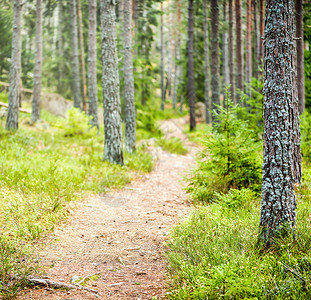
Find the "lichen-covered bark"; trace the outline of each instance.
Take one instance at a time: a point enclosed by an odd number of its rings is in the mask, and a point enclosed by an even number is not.
[[[264,119],[265,123],[264,134],[264,148],[263,177],[261,211],[260,228],[260,238],[268,246],[273,242],[273,238],[283,234],[287,234],[295,226],[296,212],[296,198],[294,190],[294,185],[301,174],[300,151],[300,139],[298,105],[296,77],[296,57],[294,37],[295,22],[294,5],[293,0],[266,0],[266,9],[264,47]]]
[[[34,79],[33,97],[32,102],[32,109],[31,120],[36,123],[40,118],[40,109],[41,101],[40,96],[41,92],[42,72],[42,66],[43,60],[42,62],[43,57],[42,52],[42,21],[43,9],[42,0],[36,0],[36,7],[37,8],[36,15],[36,49],[35,56]]]
[[[296,34],[298,39],[297,40],[297,80],[298,90],[299,108],[299,112],[300,114],[304,112],[305,108],[305,94],[304,73],[304,50],[303,29],[303,7],[302,0],[297,0],[296,3],[296,22],[297,30]]]
[[[194,37],[193,39],[194,23],[194,13],[193,0],[189,0],[188,5],[188,95],[189,99],[190,121],[190,129],[191,131],[195,129],[196,125],[195,114],[195,97],[194,76],[194,52],[193,45]]]
[[[212,103],[213,109],[218,110],[216,105],[220,105],[220,90],[219,69],[219,27],[218,29],[219,24],[218,20],[219,16],[218,0],[211,0],[211,77]]]
[[[210,123],[211,122],[209,109],[210,109],[211,104],[210,106],[209,87],[210,73],[209,68],[210,64],[209,51],[208,27],[207,18],[207,0],[203,0],[203,22],[204,42],[204,73],[205,77],[204,90],[205,106],[206,120],[205,118],[206,123]]]
[[[243,64],[243,53],[242,32],[242,27],[241,6],[241,0],[235,0],[235,4],[236,30],[236,51],[237,71],[236,78],[237,88],[243,91],[243,69],[244,71]]]
[[[136,137],[135,139],[136,132],[135,109],[134,81],[133,70],[132,45],[132,14],[131,10],[132,2],[131,0],[124,0],[124,79],[125,101],[125,149],[128,153],[132,153],[135,149],[135,145]]]
[[[233,103],[236,103],[235,92],[235,85],[234,62],[234,51],[233,46],[234,42],[233,37],[233,24],[234,26],[233,17],[233,0],[229,0],[229,51],[229,70],[230,76],[229,74],[231,87],[230,89],[231,93],[231,96]]]
[[[71,0],[71,6],[70,4],[71,12],[71,32],[72,60],[72,64],[73,84],[74,106],[74,107],[79,108],[81,108],[81,98],[80,83],[79,64],[78,43],[77,22],[76,4],[76,0]]]
[[[19,101],[21,90],[20,79],[21,81],[21,39],[22,17],[22,7],[24,2],[21,0],[14,0],[13,5],[13,23],[12,46],[12,51],[10,73],[10,83],[8,101],[8,112],[6,122],[6,130],[14,130],[18,129],[19,105]]]
[[[96,65],[97,61],[96,50],[97,49],[96,44],[96,4],[97,0],[89,0],[89,21],[88,44],[88,96],[89,102],[88,113],[92,118],[91,122],[92,126],[99,127],[98,120],[98,100],[97,77],[97,70]]]
[[[103,102],[104,106],[104,122],[105,138],[104,159],[110,162],[123,165],[122,133],[119,87],[119,82],[118,61],[117,52],[115,10],[116,1],[108,0],[101,0],[101,19],[102,33],[101,37],[102,63],[103,64],[102,75]]]

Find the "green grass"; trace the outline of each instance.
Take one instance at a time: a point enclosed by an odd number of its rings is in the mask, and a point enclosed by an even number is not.
[[[104,136],[102,128],[98,134],[96,130],[88,130],[87,117],[74,110],[67,120],[55,117],[43,111],[42,118],[46,120],[34,126],[30,125],[29,115],[21,114],[20,127],[18,131],[12,133],[5,131],[5,120],[0,120],[0,242],[0,296],[11,298],[15,295],[20,285],[25,283],[25,276],[36,269],[36,264],[31,262],[31,254],[27,249],[41,238],[54,229],[56,225],[68,215],[68,203],[73,200],[82,199],[85,192],[106,192],[110,189],[119,188],[130,182],[139,173],[150,172],[153,166],[152,156],[139,147],[134,154],[124,154],[125,166],[111,164],[103,160],[104,142]]]
[[[170,284],[168,298],[173,299],[311,299],[311,263],[310,206],[311,202],[310,191],[310,182],[305,181],[299,192],[298,200],[296,238],[295,240],[289,238],[281,240],[267,252],[258,251],[257,238],[259,228],[260,208],[260,198],[245,188],[240,192],[236,190],[226,195],[217,194],[218,202],[207,206],[198,207],[185,222],[176,227],[171,236],[167,246],[168,266]],[[306,175],[310,177],[310,169]]]
[[[185,155],[188,153],[188,149],[184,147],[182,140],[179,138],[169,138],[171,139],[163,138],[160,138],[156,139],[156,144],[161,147],[162,147],[163,150],[168,152],[171,153],[181,155]]]

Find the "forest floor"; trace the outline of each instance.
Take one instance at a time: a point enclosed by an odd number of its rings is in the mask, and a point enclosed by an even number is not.
[[[44,268],[46,278],[57,282],[70,283],[72,279],[80,279],[91,275],[85,281],[85,286],[96,291],[102,299],[166,299],[165,258],[165,242],[174,225],[183,220],[190,213],[191,205],[182,187],[183,177],[195,163],[195,146],[191,145],[183,131],[183,126],[185,119],[162,121],[161,128],[167,138],[172,136],[181,138],[190,151],[186,156],[170,154],[155,146],[152,140],[148,142],[150,151],[157,158],[154,170],[149,174],[140,176],[125,188],[100,195],[90,194],[82,201],[71,203],[71,213],[68,219],[59,226],[52,235],[44,240],[44,246],[37,250],[36,254]],[[17,299],[97,299],[96,295],[86,290],[74,289],[69,291],[53,289],[44,286],[22,291]]]

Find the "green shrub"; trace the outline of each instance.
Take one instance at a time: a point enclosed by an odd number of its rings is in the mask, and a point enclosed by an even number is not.
[[[236,208],[244,206],[244,207],[250,205],[252,201],[255,197],[256,195],[251,189],[243,188],[239,190],[237,189],[230,189],[228,193],[221,193],[215,192],[214,196],[215,200],[214,201],[219,204],[229,208]]]
[[[188,149],[185,148],[180,138],[173,137],[169,139],[165,138],[160,138],[156,140],[156,143],[165,151],[172,153],[181,155],[185,155],[188,153]]]
[[[307,161],[311,161],[311,113],[310,113],[306,110],[300,117],[301,137],[301,150],[303,158],[307,160]]]
[[[198,166],[192,173],[188,179],[189,183],[185,190],[191,195],[193,200],[205,202],[212,202],[214,192],[226,192],[231,188],[238,189],[244,187],[259,191],[261,184],[261,156],[259,155],[261,148],[261,143],[255,141],[253,132],[249,127],[246,121],[237,119],[237,114],[238,106],[233,104],[230,99],[229,92],[227,92],[227,103],[226,108],[219,107],[219,112],[214,111],[214,116],[216,120],[213,131],[202,141],[204,147],[199,154],[197,161]]]

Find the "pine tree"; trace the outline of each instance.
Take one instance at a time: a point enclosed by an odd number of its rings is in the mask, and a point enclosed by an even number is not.
[[[210,107],[209,86],[210,76],[210,72],[209,67],[210,65],[209,48],[208,29],[207,14],[207,0],[203,0],[203,21],[204,41],[204,73],[205,77],[204,88],[205,108],[206,119],[205,117],[206,124],[211,122],[210,111],[209,112]]]
[[[241,4],[241,0],[235,0],[236,26],[236,51],[237,69],[237,73],[236,80],[237,88],[243,91],[243,69],[244,71],[243,64],[243,53],[242,32],[242,27]]]
[[[229,0],[229,51],[229,67],[231,90],[231,95],[233,103],[236,103],[235,90],[234,61],[234,52],[233,45],[234,41],[233,30],[234,21],[233,23],[233,0]]]

